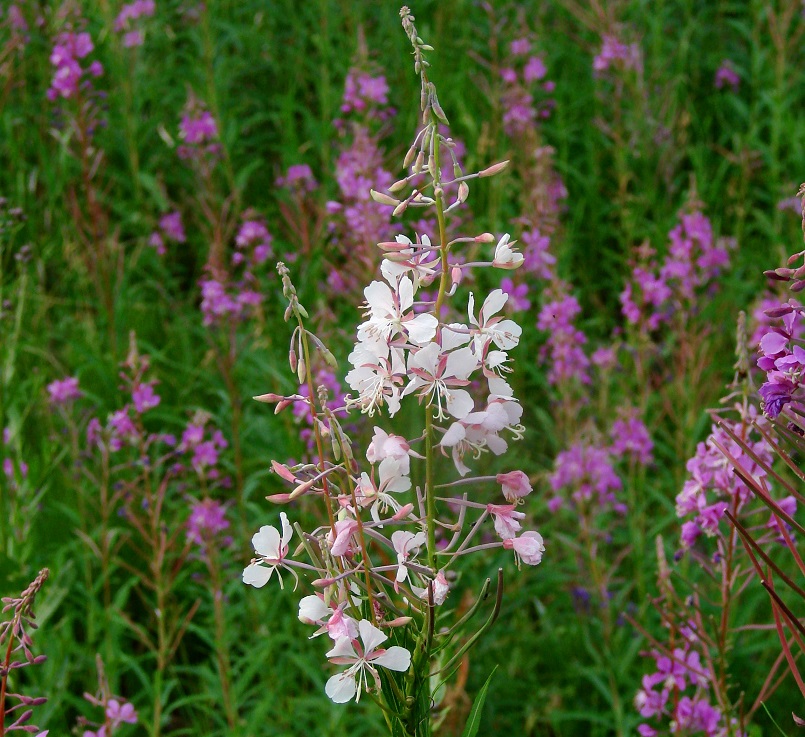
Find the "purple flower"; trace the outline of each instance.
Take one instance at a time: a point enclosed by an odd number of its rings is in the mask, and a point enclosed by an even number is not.
[[[523,71],[524,75],[524,79],[527,84],[544,78],[547,73],[547,68],[542,58],[537,56],[532,56],[528,61],[525,66]]]
[[[577,503],[582,503],[596,496],[600,505],[611,505],[618,511],[625,511],[625,507],[616,501],[614,493],[622,488],[622,483],[611,464],[609,455],[605,449],[585,445],[578,443],[556,456],[554,473],[549,477],[550,486],[557,494],[563,490],[571,491],[571,498]]]
[[[637,44],[626,45],[614,35],[607,34],[603,36],[601,52],[593,60],[593,70],[597,75],[614,67],[625,70],[638,70],[642,68],[642,63],[640,55],[640,50]]]
[[[159,223],[159,227],[167,238],[178,243],[186,243],[186,236],[180,211],[174,211],[161,216]]]
[[[618,457],[629,456],[641,465],[648,465],[652,460],[653,441],[650,436],[648,429],[641,419],[632,411],[614,422],[610,431],[612,442],[609,452]]]
[[[221,532],[227,529],[230,525],[229,521],[225,518],[226,510],[225,506],[211,498],[193,504],[190,516],[187,522],[187,540],[202,547],[213,538]]]
[[[507,294],[509,298],[506,304],[506,308],[512,311],[525,311],[530,309],[532,303],[527,299],[528,291],[528,285],[524,283],[515,286],[511,278],[506,277],[501,282],[500,286],[503,292]]]
[[[733,93],[737,91],[740,84],[740,78],[729,60],[723,60],[715,75],[714,82],[716,88],[720,89],[726,86],[732,87]]]
[[[78,386],[78,377],[68,377],[61,380],[57,380],[51,383],[46,387],[49,394],[49,400],[52,405],[62,405],[81,398],[83,395]]]
[[[132,394],[132,398],[136,413],[141,414],[159,405],[161,400],[160,396],[155,393],[152,383],[147,383],[136,386]]]
[[[211,441],[206,441],[198,444],[195,448],[192,463],[193,467],[199,472],[206,468],[214,467],[217,464],[219,455],[215,443]]]
[[[217,139],[218,133],[216,123],[212,115],[209,111],[204,110],[196,118],[186,113],[182,118],[180,124],[180,134],[187,144],[202,144]]]
[[[784,405],[791,402],[793,393],[797,387],[791,381],[775,371],[772,379],[760,386],[759,393],[763,400],[763,405],[765,413],[772,418],[776,418],[781,412]]]

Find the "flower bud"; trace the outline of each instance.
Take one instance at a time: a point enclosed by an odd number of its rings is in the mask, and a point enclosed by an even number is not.
[[[495,236],[490,233],[484,233],[474,238],[474,242],[479,243],[488,243],[495,242]]]
[[[462,279],[462,269],[458,266],[453,266],[451,269],[451,280],[454,285],[459,285]]]
[[[469,193],[469,188],[466,182],[461,182],[459,185],[457,198],[459,202],[464,202],[467,200]]]
[[[420,150],[415,161],[412,171],[416,174],[420,173],[422,170],[424,162],[424,151]]]
[[[297,355],[294,349],[292,347],[289,352],[289,360],[290,368],[292,372],[297,372]]]
[[[411,146],[407,152],[403,162],[403,168],[408,168],[415,159],[417,150],[415,145]]]
[[[370,189],[370,195],[372,199],[380,204],[391,206],[395,206],[399,204],[399,200],[377,191],[373,189]]]
[[[306,369],[306,364],[304,359],[299,359],[297,367],[297,377],[300,384],[305,384],[307,374]]]
[[[395,182],[388,188],[389,192],[396,193],[404,189],[408,184],[407,178],[404,178]]]
[[[281,413],[285,409],[293,404],[293,400],[283,400],[279,402],[275,407],[274,414],[277,415]]]
[[[408,625],[414,619],[409,616],[401,616],[392,620],[383,622],[383,625],[389,627],[400,627]]]
[[[406,200],[401,202],[397,205],[392,213],[393,218],[402,214],[407,208],[410,200]]]
[[[479,172],[478,175],[481,178],[493,176],[501,172],[506,169],[510,161],[508,160],[498,163]]]
[[[266,393],[266,394],[254,396],[253,400],[264,403],[272,403],[277,402],[285,398],[284,396],[272,393]]]

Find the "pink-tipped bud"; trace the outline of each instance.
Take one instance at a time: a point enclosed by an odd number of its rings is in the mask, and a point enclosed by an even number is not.
[[[497,241],[494,235],[490,233],[484,233],[476,237],[472,240],[477,243],[491,243]]]
[[[332,578],[323,578],[314,580],[310,583],[315,587],[320,588],[325,588],[333,585],[337,580],[331,577]]]
[[[764,314],[770,318],[774,319],[782,317],[793,312],[793,307],[787,304],[778,307],[765,310]]]
[[[289,502],[303,495],[309,491],[314,487],[318,480],[316,479],[312,479],[298,485],[289,495]]]
[[[408,625],[413,619],[409,616],[401,616],[392,620],[383,622],[383,625],[389,627],[402,627]]]
[[[462,269],[458,266],[453,266],[451,269],[451,279],[453,284],[457,286],[461,283],[463,272],[462,274]]]
[[[507,168],[510,160],[507,160],[502,162],[498,163],[479,172],[478,176],[481,178],[493,176],[501,172]]]
[[[468,197],[469,193],[469,188],[466,182],[460,182],[458,190],[457,200],[462,203],[466,201]]]
[[[397,521],[403,520],[411,513],[413,509],[413,503],[408,503],[400,508],[397,512],[393,515],[392,520]]]
[[[292,483],[298,483],[298,479],[293,474],[288,467],[274,460],[271,461],[272,470],[283,479]]]
[[[283,400],[279,401],[275,407],[274,414],[277,415],[281,413],[285,409],[295,403],[291,400]]]
[[[438,180],[438,169],[437,171],[435,156],[429,154],[427,167],[430,175],[433,180],[436,181]]]
[[[778,273],[779,270],[767,270],[763,272],[765,276],[771,280],[778,281],[788,281],[790,280],[788,276],[783,276]]]
[[[403,213],[407,208],[410,201],[406,200],[401,202],[397,205],[391,215],[395,217]]]
[[[395,206],[399,204],[399,200],[383,193],[377,191],[373,189],[370,190],[370,195],[374,201],[380,204],[391,206]]]
[[[280,494],[269,495],[264,498],[272,503],[277,504],[283,504],[287,503],[291,501],[289,493],[278,493]]]
[[[280,395],[273,393],[267,393],[262,395],[252,396],[253,400],[264,403],[272,403],[280,401],[286,398],[282,395]]]
[[[404,189],[408,184],[408,179],[404,178],[393,183],[388,189],[390,193],[396,193]]]
[[[386,241],[377,243],[377,246],[382,250],[387,252],[390,251],[398,251],[408,249],[410,248],[410,245],[406,243],[400,243],[396,241]]]
[[[421,172],[424,164],[424,151],[420,150],[418,154],[415,162],[412,168],[413,173],[417,174]]]
[[[793,292],[799,292],[805,289],[805,281],[798,281],[791,285],[790,290]]]
[[[297,372],[297,355],[294,349],[292,347],[289,352],[289,360],[290,368],[292,372]]]

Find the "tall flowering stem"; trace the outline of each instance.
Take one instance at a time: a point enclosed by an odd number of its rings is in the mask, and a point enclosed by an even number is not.
[[[475,605],[458,622],[448,622],[440,607],[450,591],[460,557],[493,549],[511,550],[518,564],[538,565],[544,550],[542,537],[535,531],[521,532],[520,500],[532,490],[522,470],[470,478],[470,462],[484,454],[503,455],[508,444],[504,436],[522,437],[521,408],[504,376],[510,373],[508,351],[517,346],[522,328],[499,314],[509,298],[501,289],[492,290],[477,310],[474,294],[468,294],[467,322],[445,321],[449,298],[455,297],[464,272],[472,267],[516,268],[524,261],[505,235],[497,241],[491,261],[463,260],[457,247],[468,243],[475,259],[481,246],[496,242],[492,234],[449,239],[447,217],[467,200],[470,180],[495,175],[506,163],[465,175],[455,155],[455,143],[439,131],[447,122],[432,82],[427,79],[425,53],[431,50],[418,36],[411,13],[405,8],[400,12],[422,82],[422,126],[404,160],[405,176],[382,192],[372,190],[371,197],[398,216],[410,208],[434,208],[439,231],[434,244],[426,234],[380,242],[382,279],[365,287],[366,308],[345,380],[354,393],[344,398],[344,408],[330,405],[327,386],[314,387],[314,351],[332,368],[336,359],[304,323],[308,318],[284,264],[277,265],[288,304],[285,320],[294,323],[288,362],[307,396],[266,394],[255,398],[276,405],[276,413],[303,402],[311,413],[316,459],[290,466],[273,461],[273,471],[294,488],[267,498],[285,504],[303,496],[323,498],[328,522],[308,533],[281,513],[279,528],[264,524],[251,540],[256,554],[243,573],[244,583],[260,588],[276,577],[281,587],[289,574],[296,582],[309,573],[318,592],[300,600],[299,618],[333,641],[327,657],[345,670],[330,677],[324,691],[336,704],[368,695],[381,709],[392,737],[428,737],[443,715],[441,688],[501,611],[503,571],[499,571],[494,605],[484,605],[493,583],[488,578]],[[414,394],[424,411],[424,429],[411,439],[376,426],[365,454],[365,471],[341,422],[345,409],[393,418]],[[469,498],[463,486],[477,490],[496,484],[507,503],[496,504]],[[437,453],[452,459],[459,479],[443,479]],[[289,544],[296,533],[311,563],[296,560]],[[442,161],[452,158],[453,180],[442,177]],[[414,485],[412,466],[424,462],[420,485]],[[420,289],[438,283],[435,299],[427,299]],[[491,523],[499,539],[491,543],[482,530]],[[486,621],[477,628],[469,622],[486,608]]]

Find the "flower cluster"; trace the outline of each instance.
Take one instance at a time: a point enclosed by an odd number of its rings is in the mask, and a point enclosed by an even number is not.
[[[352,392],[345,400],[346,407],[366,415],[395,417],[405,404],[414,412],[416,396],[425,428],[409,438],[376,425],[362,464],[335,408],[330,407],[326,385],[316,392],[311,354],[314,347],[328,364],[333,356],[303,324],[307,316],[284,264],[278,266],[288,307],[285,318],[297,322],[291,339],[290,366],[309,391],[289,396],[266,394],[255,399],[276,404],[278,412],[306,401],[318,458],[291,466],[273,461],[272,468],[293,490],[268,498],[280,504],[305,496],[321,498],[327,511],[327,523],[307,533],[281,513],[279,528],[264,524],[251,540],[256,555],[242,573],[244,583],[260,588],[275,577],[282,588],[288,573],[297,583],[302,572],[310,571],[320,592],[301,599],[298,616],[334,642],[326,657],[345,669],[329,679],[324,690],[335,703],[343,703],[372,690],[391,708],[387,712],[410,726],[429,717],[434,702],[429,678],[437,647],[433,639],[435,620],[454,580],[451,568],[460,556],[493,548],[511,550],[518,564],[539,565],[545,548],[540,534],[521,527],[526,515],[516,508],[532,487],[522,471],[470,478],[470,462],[488,451],[501,456],[511,437],[522,437],[522,409],[506,377],[511,370],[508,353],[518,345],[522,328],[502,313],[509,298],[500,288],[479,299],[468,293],[464,321],[441,317],[445,301],[456,296],[463,272],[478,265],[512,271],[524,262],[506,234],[499,239],[488,233],[449,240],[445,217],[467,199],[469,180],[497,174],[503,164],[466,176],[456,167],[450,181],[441,178],[441,155],[453,153],[454,142],[439,132],[439,122],[446,122],[433,86],[426,78],[423,54],[429,49],[417,35],[409,11],[402,9],[403,24],[414,48],[416,67],[423,77],[423,126],[405,160],[406,178],[387,186],[387,193],[372,191],[372,198],[398,215],[409,208],[434,208],[437,214],[438,238],[397,236],[377,244],[385,254],[380,270],[382,277],[364,288],[365,308],[345,380]],[[495,483],[507,503],[478,502],[460,489]],[[454,461],[457,479],[437,483],[438,452]],[[310,564],[296,560],[290,547],[295,534],[310,556]],[[423,485],[412,483],[412,465],[422,466]],[[499,538],[478,537],[487,520]],[[484,261],[477,261],[479,247],[496,243]],[[473,260],[461,256],[461,244],[469,244]],[[435,296],[423,299],[423,289],[432,285]],[[463,652],[444,656],[447,666]],[[475,518],[468,532],[465,528],[470,516]]]
[[[702,734],[708,737],[719,737],[727,733],[725,719],[720,709],[711,704],[709,686],[712,676],[702,661],[700,650],[702,646],[695,623],[691,621],[681,631],[684,645],[665,650],[653,650],[647,655],[654,661],[655,671],[643,676],[642,687],[635,696],[635,707],[642,717],[660,722],[670,720],[670,732],[693,735]],[[638,725],[638,733],[643,737],[654,737],[661,732],[649,722]]]
[[[612,456],[606,449],[583,443],[576,443],[567,450],[558,454],[555,461],[555,470],[548,480],[555,496],[549,501],[549,508],[554,512],[566,503],[562,493],[567,494],[575,506],[587,506],[593,499],[601,509],[609,507],[622,514],[626,512],[626,505],[618,500],[615,493],[621,490],[623,485],[612,463]]]
[[[669,250],[661,265],[653,259],[654,251],[646,246],[641,246],[638,252],[640,263],[634,267],[631,282],[627,284],[620,296],[622,312],[628,323],[643,326],[653,332],[681,311],[687,315],[693,307],[695,293],[711,283],[729,264],[729,244],[714,240],[710,222],[699,210],[681,216],[681,222],[669,232]]]
[[[177,148],[177,153],[180,159],[193,161],[203,164],[216,161],[221,151],[218,135],[218,126],[212,114],[199,100],[191,96],[186,106],[179,125],[179,136],[184,143]]]
[[[555,386],[560,386],[574,381],[584,385],[590,383],[589,368],[589,359],[582,348],[588,340],[583,332],[575,326],[574,320],[581,312],[581,307],[576,297],[568,293],[566,284],[558,283],[555,288],[557,298],[544,304],[538,316],[537,327],[548,333],[547,341],[540,351],[540,360],[549,366],[548,381]]]
[[[512,137],[521,135],[538,121],[549,117],[556,101],[548,97],[544,97],[537,103],[534,98],[534,90],[539,82],[539,91],[548,96],[555,88],[555,82],[546,79],[547,69],[542,55],[533,53],[531,41],[527,37],[513,40],[510,46],[510,56],[505,67],[499,71],[504,87],[501,99],[503,104],[503,123],[505,132]]]
[[[153,231],[148,240],[148,245],[154,248],[160,256],[166,255],[166,241],[182,244],[186,242],[186,235],[182,219],[181,213],[177,210],[165,214],[160,218],[157,230]]]
[[[770,464],[774,455],[768,443],[752,426],[762,420],[754,406],[738,404],[734,408],[737,413],[737,419],[726,415],[718,418],[720,424],[714,425],[707,440],[698,444],[696,453],[688,462],[686,467],[690,476],[676,498],[677,517],[687,520],[682,524],[681,543],[683,549],[689,549],[703,533],[711,537],[717,533],[719,525],[728,509],[735,517],[752,497],[750,489],[734,471],[736,463],[752,478],[765,484],[766,472],[762,466]],[[791,513],[796,504],[792,496],[779,503]],[[740,438],[741,445],[732,438],[731,433]]]
[[[143,45],[145,38],[142,19],[153,16],[156,8],[154,0],[137,0],[123,5],[116,18],[114,24],[115,31],[124,34],[122,43],[124,47],[129,48]]]
[[[100,77],[103,73],[103,67],[97,60],[91,62],[87,67],[82,66],[80,60],[84,59],[95,49],[89,32],[75,32],[69,31],[58,34],[50,58],[50,62],[56,69],[47,93],[48,100],[54,101],[60,98],[72,98],[78,93],[81,80],[83,76]]]
[[[199,281],[202,297],[201,308],[204,324],[208,326],[219,326],[242,320],[257,308],[263,301],[257,270],[273,253],[272,238],[263,221],[251,213],[247,213],[235,239],[235,248],[230,260],[231,266],[229,273],[224,273],[208,267],[208,274]]]
[[[639,45],[635,43],[627,44],[612,33],[603,35],[600,53],[593,59],[593,70],[596,75],[601,75],[611,69],[623,71],[629,70],[642,71],[642,55]]]

